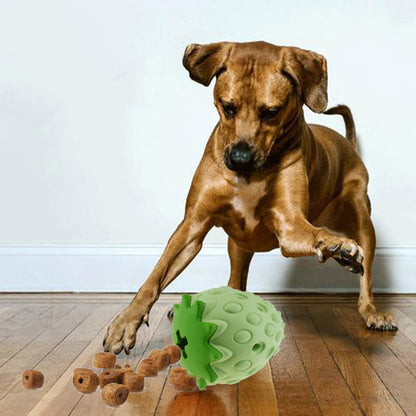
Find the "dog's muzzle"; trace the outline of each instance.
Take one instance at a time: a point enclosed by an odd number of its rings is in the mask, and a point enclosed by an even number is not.
[[[238,172],[251,172],[254,168],[254,162],[255,160],[253,151],[249,144],[245,141],[241,141],[229,147],[228,151],[224,152],[224,162],[228,169]]]

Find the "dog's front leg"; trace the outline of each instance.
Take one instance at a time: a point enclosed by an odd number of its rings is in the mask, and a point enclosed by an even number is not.
[[[179,225],[169,240],[167,245],[160,259],[154,269],[131,302],[112,322],[109,326],[103,344],[105,351],[113,352],[117,354],[124,348],[127,354],[134,347],[136,340],[136,333],[138,329],[143,322],[148,324],[149,311],[158,298],[160,294],[178,275],[192,260],[198,253],[201,249],[203,240],[209,230],[212,226],[208,219],[203,221],[194,216],[188,215]]]
[[[335,235],[323,228],[315,227],[300,213],[294,215],[286,216],[276,212],[273,218],[273,225],[274,231],[278,239],[282,254],[286,257],[317,256],[319,262],[323,263],[330,257],[332,257],[353,273],[363,273],[363,251],[356,241],[345,237]]]

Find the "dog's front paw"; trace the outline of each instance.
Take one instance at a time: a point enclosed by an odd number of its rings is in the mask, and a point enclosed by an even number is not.
[[[393,319],[393,317],[389,314],[385,314],[378,312],[368,315],[365,319],[366,325],[369,329],[383,331],[397,331],[398,328]]]
[[[124,349],[127,355],[134,346],[136,342],[136,334],[138,329],[143,322],[148,325],[148,313],[144,314],[136,311],[130,306],[129,306],[115,317],[107,329],[103,342],[104,351],[118,354]]]
[[[362,249],[354,240],[335,236],[330,237],[320,241],[316,244],[315,248],[319,262],[323,263],[330,257],[332,257],[340,264],[351,272],[363,274],[364,271],[363,266],[363,260],[364,258]]]

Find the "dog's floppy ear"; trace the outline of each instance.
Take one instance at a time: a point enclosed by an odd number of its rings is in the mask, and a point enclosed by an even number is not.
[[[228,56],[230,50],[231,44],[230,42],[221,42],[219,43],[213,43],[204,45],[196,44],[191,44],[186,47],[183,58],[183,65],[189,72],[190,78],[206,86],[210,84],[212,78],[225,68],[225,62]]]
[[[283,49],[283,71],[293,79],[304,102],[311,110],[317,113],[321,113],[326,109],[328,100],[327,97],[327,66],[326,59],[322,56],[314,52],[292,47],[288,47]]]

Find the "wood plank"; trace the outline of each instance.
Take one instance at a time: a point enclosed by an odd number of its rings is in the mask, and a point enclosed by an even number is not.
[[[414,343],[416,344],[416,322],[410,317],[397,307],[390,307],[388,310],[394,317],[400,332],[410,339]]]
[[[345,307],[335,309],[335,313],[343,327],[344,327],[355,344],[370,364],[384,384],[404,411],[408,414],[416,414],[416,379],[385,344],[378,331],[369,331],[366,327],[360,315],[351,308]],[[384,333],[384,338],[389,337],[395,337],[395,333]]]
[[[338,368],[321,336],[317,330],[307,308],[295,306],[285,307],[288,323],[290,327],[297,347],[299,351],[314,392],[317,402],[323,415],[356,415],[361,413],[361,410]],[[327,388],[329,379],[331,384],[331,388]]]
[[[278,409],[271,373],[269,361],[265,367],[245,380],[242,380],[239,384],[239,394],[238,413],[240,416],[267,415],[273,416],[278,415]]]
[[[134,369],[136,368],[141,359],[142,355],[155,331],[156,331],[161,320],[167,320],[166,315],[167,307],[158,305],[151,309],[149,322],[152,322],[148,328],[145,324],[138,330],[137,344],[128,357],[125,353],[120,353],[118,356],[118,363],[123,365],[128,364]],[[101,416],[110,415],[114,412],[114,409],[107,406],[102,402],[101,395],[101,391],[97,390],[94,394],[87,395],[83,395],[73,408],[70,416],[99,415]],[[131,401],[133,396],[146,393],[132,393],[129,399]],[[73,388],[72,383],[71,384],[71,388]],[[128,405],[124,404],[123,407]]]
[[[45,392],[48,387],[57,377],[52,376],[57,370],[56,362],[53,367],[48,367],[46,357],[63,342],[74,329],[91,314],[92,307],[87,308],[85,304],[77,307],[28,345],[4,365],[0,369],[0,391],[3,391],[3,397],[0,401],[0,414],[26,414],[36,403]],[[29,393],[21,386],[21,379],[23,371],[30,368],[41,370],[45,377],[45,383],[42,389],[34,394]],[[65,361],[65,358],[61,356],[61,361]]]
[[[395,355],[401,362],[410,372],[416,378],[416,344],[414,343],[407,337],[401,332],[401,327],[392,337],[392,334],[387,332],[385,333],[378,333],[378,336],[384,343]],[[408,315],[408,309],[401,306],[400,310],[405,311]]]
[[[293,336],[291,328],[287,321],[286,313],[281,307],[275,305],[277,309],[281,311],[283,319],[285,323],[285,338],[281,341],[279,352],[270,359],[271,368],[275,392],[278,405],[279,414],[282,416],[299,416],[307,414],[311,416],[322,414],[321,413],[313,391]]]
[[[161,416],[177,416],[181,415],[185,416],[196,415],[200,416],[204,415],[233,416],[237,414],[237,395],[238,385],[221,385],[209,386],[201,391],[198,390],[190,392],[180,392],[176,390],[165,380],[165,384],[156,409],[156,415]]]
[[[400,305],[399,309],[414,321],[416,322],[416,305],[411,305],[407,304],[409,305],[401,306]],[[416,299],[416,296],[415,297]]]
[[[26,307],[25,305],[12,305],[8,304],[0,308],[0,324],[16,315],[18,313],[23,311]]]
[[[34,320],[47,310],[51,309],[51,305],[46,306],[44,305],[33,305],[31,306],[25,305],[22,309],[8,319],[4,320],[0,325],[0,342],[17,331],[21,328],[27,325],[29,320]]]
[[[116,409],[113,413],[114,416],[118,416],[135,414],[146,415],[154,415],[167,377],[168,371],[167,369],[159,373],[157,377],[149,377],[145,379],[145,388],[143,392],[129,395],[127,402],[122,406]],[[151,351],[155,349],[161,349],[165,346],[172,344],[171,323],[167,317],[167,312],[171,305],[167,305],[162,313],[162,318],[159,324],[155,330],[142,355],[136,357],[136,369],[142,358],[147,358]]]
[[[42,359],[91,313],[91,307],[88,308],[84,305],[76,307],[71,311],[53,324],[49,329],[42,333],[28,344],[14,356],[0,367],[0,400],[0,411],[0,415],[5,402],[9,402],[10,398],[4,398],[7,394],[17,384],[21,382],[22,373],[27,369],[35,368]]]
[[[361,408],[365,414],[381,416],[403,415],[404,413],[392,395],[386,388],[383,383],[352,341],[339,322],[334,314],[331,307],[319,306],[309,307],[313,319],[324,341]]]
[[[48,329],[47,328],[75,307],[71,305],[56,305],[48,309],[38,316],[35,316],[30,319],[28,318],[25,325],[21,326],[18,330],[14,332],[0,343],[0,366],[2,365],[21,350],[35,338]]]
[[[106,304],[98,307],[89,318],[80,325],[79,330],[73,332],[66,338],[67,344],[73,346],[77,351],[79,346],[85,343],[86,347],[76,358],[65,370],[36,405],[31,410],[28,414],[41,416],[48,415],[68,415],[83,395],[76,390],[72,384],[73,370],[78,367],[85,367],[92,368],[92,356],[98,351],[102,351],[102,341],[107,325],[113,318],[124,306],[118,305],[110,305]],[[60,357],[49,357],[52,362]],[[89,327],[90,333],[86,332]]]

